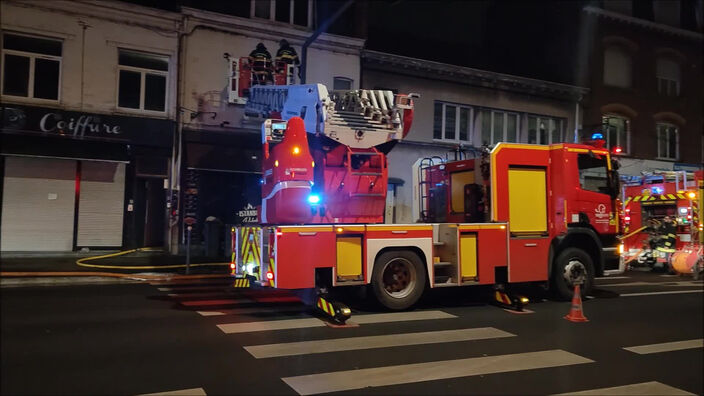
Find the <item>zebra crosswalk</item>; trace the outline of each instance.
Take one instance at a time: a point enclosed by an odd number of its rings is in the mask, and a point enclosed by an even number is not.
[[[335,329],[329,327],[295,296],[282,293],[267,294],[249,291],[234,291],[228,288],[202,290],[195,286],[188,290],[185,284],[174,287],[161,287],[161,291],[181,307],[198,314],[197,319],[210,321],[225,337],[231,337],[238,350],[247,352],[238,364],[249,365],[272,363],[278,370],[269,373],[275,375],[280,384],[301,395],[348,391],[356,393],[383,387],[382,393],[396,393],[393,388],[422,382],[427,386],[437,385],[441,390],[445,381],[456,380],[482,382],[485,376],[518,375],[523,372],[557,374],[605,363],[589,353],[570,350],[567,346],[547,347],[523,345],[521,332],[502,328],[468,324],[455,310],[431,309],[397,312],[355,314],[351,319],[358,327]],[[582,386],[567,390],[565,381],[556,381],[552,393],[583,394],[691,394],[684,390],[656,380],[661,378],[644,378],[642,382],[614,383],[589,389]],[[702,348],[702,339],[637,346],[622,345],[622,349],[633,352],[633,356],[697,348]],[[428,351],[414,354],[406,361],[389,357],[389,351],[399,352],[401,348],[411,348],[415,351]],[[488,345],[511,345],[489,353]],[[203,385],[204,395],[208,388]],[[495,393],[504,393],[498,388]]]

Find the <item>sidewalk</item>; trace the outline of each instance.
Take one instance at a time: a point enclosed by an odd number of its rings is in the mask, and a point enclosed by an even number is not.
[[[3,253],[0,257],[0,277],[5,278],[14,277],[75,276],[83,277],[88,276],[121,277],[127,274],[158,274],[164,276],[170,275],[174,276],[186,274],[186,255],[170,255],[160,251],[138,251],[119,256],[90,260],[85,259],[119,252],[115,251],[93,251],[84,252],[37,253],[33,252],[21,253]],[[217,259],[205,257],[190,257],[190,274],[194,275],[217,274],[225,275],[230,273],[229,264],[225,258]],[[82,265],[76,264],[79,259],[83,259]]]

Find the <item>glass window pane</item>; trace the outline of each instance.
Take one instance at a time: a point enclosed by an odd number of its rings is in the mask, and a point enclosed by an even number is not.
[[[308,0],[294,0],[294,24],[302,26],[308,26]]]
[[[528,120],[528,138],[527,143],[532,144],[536,144],[537,142],[537,119],[534,117],[529,117]]]
[[[617,145],[621,147],[625,153],[626,150],[627,142],[627,127],[628,123],[625,119],[621,119],[619,124],[620,124],[618,132],[618,141]]]
[[[255,0],[255,6],[254,13],[255,17],[269,19],[270,15],[270,0]]]
[[[62,41],[44,39],[10,34],[3,34],[3,48],[56,56],[61,56],[62,52]]]
[[[333,84],[333,90],[351,90],[352,88],[352,79],[351,79],[344,77],[334,77]]]
[[[494,112],[493,115],[494,122],[493,129],[493,139],[492,143],[496,143],[504,140],[504,114],[506,113],[500,112]]]
[[[491,111],[481,111],[482,124],[481,132],[482,138],[482,145],[489,145],[492,143],[491,138]]]
[[[30,59],[26,57],[6,54],[4,57],[3,74],[3,94],[10,95],[28,97],[29,69]]]
[[[168,57],[138,52],[130,51],[120,50],[119,55],[119,64],[121,65],[164,71],[168,71]]]
[[[674,159],[678,158],[677,157],[677,129],[674,127],[670,127],[669,129],[670,131],[668,138],[669,136],[669,144],[668,157]]]
[[[466,108],[460,108],[460,114],[459,135],[459,139],[464,141],[468,141],[469,118],[470,109]]]
[[[443,107],[442,103],[436,102],[434,103],[433,136],[434,139],[442,139],[442,111]]]
[[[560,128],[559,130],[558,126],[558,122],[554,119],[550,119],[549,121],[549,125],[551,137],[551,143],[558,143],[562,141]]]
[[[541,118],[539,119],[538,120],[538,144],[547,144],[547,136],[548,128],[547,130],[548,124],[548,119]]]
[[[119,81],[119,91],[118,106],[120,107],[138,109],[140,108],[140,96],[141,74],[137,72],[122,70],[120,70]]]
[[[291,3],[290,0],[276,0],[275,7],[275,20],[282,22],[290,23],[290,18],[291,6],[290,8]]]
[[[445,139],[454,140],[456,135],[456,107],[452,106],[446,105],[445,114]]]
[[[147,74],[145,77],[145,100],[144,107],[146,110],[161,111],[165,111],[166,83],[166,77],[162,75]]]
[[[665,144],[666,139],[665,132],[663,127],[664,126],[659,124],[658,126],[657,124],[657,131],[658,153],[658,157],[664,157],[665,153],[666,143]]]
[[[517,119],[517,114],[507,114],[507,131],[506,142],[518,142],[517,135],[518,137],[517,124],[518,126]]]
[[[59,74],[59,62],[57,61],[37,58],[35,60],[34,89],[34,97],[37,98],[58,100]]]

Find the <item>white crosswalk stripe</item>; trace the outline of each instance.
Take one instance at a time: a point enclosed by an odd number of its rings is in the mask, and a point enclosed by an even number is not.
[[[282,378],[283,381],[300,394],[305,395],[339,391],[361,389],[367,387],[376,387],[480,375],[525,370],[573,365],[594,362],[590,359],[562,350],[557,349],[542,351],[494,356],[490,356],[391,366],[306,375]]]
[[[700,348],[704,347],[704,339],[694,339],[692,340],[687,340],[654,344],[629,347],[622,348],[624,349],[639,354],[648,354],[666,352],[679,350]]]
[[[695,395],[686,391],[655,381],[647,382],[620,386],[586,390],[582,391],[565,393],[554,396],[577,395],[650,395],[654,396],[665,395]]]
[[[304,318],[302,319],[289,319],[238,323],[218,324],[217,327],[226,334],[278,330],[293,329],[326,326],[325,322],[316,318]],[[354,323],[361,324],[408,321],[438,319],[456,318],[456,316],[440,311],[413,311],[411,312],[404,312],[377,314],[358,315],[354,319]]]
[[[198,396],[207,395],[203,388],[192,388],[190,389],[186,389],[170,391],[154,393],[144,394],[139,396],[181,396],[179,395],[188,396]]]
[[[344,338],[263,345],[245,346],[244,348],[257,359],[275,357],[312,354],[344,351],[382,348],[399,346],[444,343],[510,337],[516,335],[495,328],[478,328],[427,332]]]

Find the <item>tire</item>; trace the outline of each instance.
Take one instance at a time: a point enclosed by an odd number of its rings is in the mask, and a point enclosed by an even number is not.
[[[583,281],[580,286],[582,298],[590,293],[594,283],[594,269],[591,257],[581,249],[570,247],[559,253],[554,262],[552,278],[553,290],[559,300],[571,300],[574,294],[574,281],[578,279]]]
[[[391,310],[401,310],[408,309],[418,301],[424,291],[426,282],[426,272],[421,259],[411,251],[403,250],[399,251],[387,251],[377,257],[372,274],[371,287],[376,300],[384,307]]]

